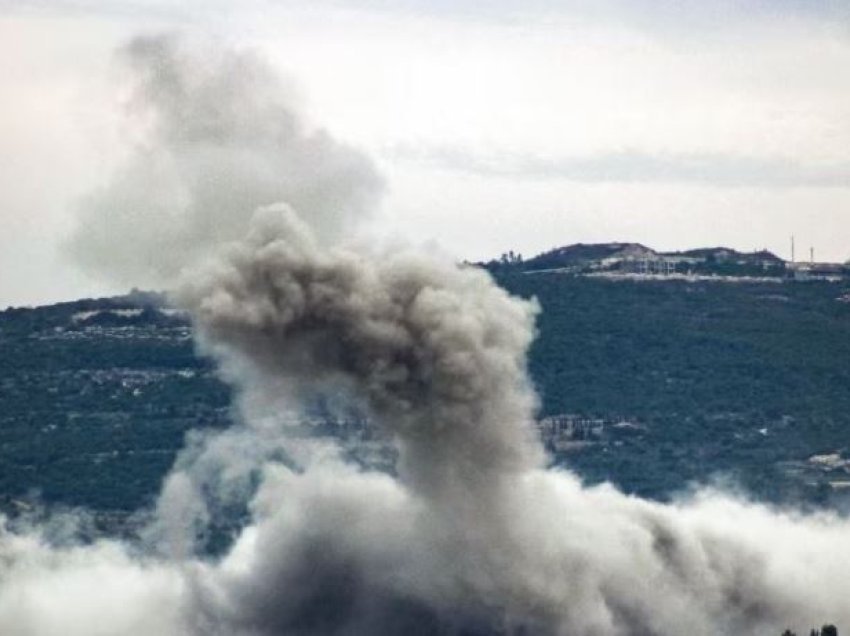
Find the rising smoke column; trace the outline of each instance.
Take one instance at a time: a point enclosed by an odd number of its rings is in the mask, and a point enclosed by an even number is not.
[[[257,369],[252,390],[263,390],[262,378],[269,378],[275,391],[281,378],[299,394],[311,388],[336,385],[367,405],[379,424],[394,434],[401,444],[404,480],[423,493],[473,489],[480,496],[527,469],[541,465],[542,454],[530,431],[535,400],[526,375],[525,354],[532,337],[535,304],[511,299],[482,272],[407,253],[372,255],[336,249],[321,250],[306,225],[285,205],[260,210],[244,243],[231,246],[225,257],[210,271],[186,282],[177,294],[178,302],[190,310],[205,341],[231,351]]]
[[[180,271],[221,243],[241,238],[256,207],[287,200],[304,211],[304,218],[322,238],[333,239],[344,235],[377,204],[383,185],[372,162],[358,151],[332,138],[327,132],[310,126],[301,115],[295,90],[254,53],[192,43],[177,36],[136,37],[120,50],[120,71],[127,84],[127,127],[133,141],[127,156],[102,187],[88,194],[79,204],[77,228],[65,247],[77,263],[89,272],[129,286],[154,287],[172,286]]]
[[[411,253],[373,253],[321,248],[289,206],[276,206],[259,211],[245,240],[229,247],[213,265],[186,282],[176,297],[192,312],[203,341],[249,392],[276,393],[286,386],[293,397],[320,387],[336,387],[361,398],[380,426],[393,435],[401,451],[399,478],[361,473],[334,460],[314,461],[301,472],[270,466],[254,507],[255,521],[198,597],[201,615],[233,632],[271,634],[470,633],[490,634],[674,634],[686,626],[691,634],[773,633],[802,619],[813,624],[827,616],[848,621],[848,522],[833,517],[802,518],[704,493],[690,503],[666,506],[624,496],[608,486],[585,490],[571,474],[546,470],[531,426],[535,402],[525,371],[525,356],[533,335],[534,305],[508,296],[482,272]]]

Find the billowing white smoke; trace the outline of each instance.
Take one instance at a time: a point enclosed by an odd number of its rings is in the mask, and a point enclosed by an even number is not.
[[[383,184],[372,163],[361,153],[332,139],[326,132],[310,128],[299,114],[293,90],[259,58],[251,53],[191,45],[177,37],[161,36],[135,38],[121,51],[122,73],[129,85],[128,118],[135,135],[140,138],[118,171],[100,188],[81,202],[78,227],[66,247],[82,267],[122,284],[149,287],[171,286],[179,272],[217,245],[242,237],[256,207],[284,200],[304,211],[306,220],[321,237],[340,237],[377,202]]]
[[[217,250],[208,263],[184,277],[174,299],[192,312],[203,349],[218,359],[224,376],[239,387],[244,423],[220,435],[195,440],[167,480],[151,532],[154,550],[104,540],[88,546],[50,547],[36,532],[0,534],[0,634],[150,634],[291,635],[444,634],[638,635],[691,633],[698,636],[737,633],[777,635],[787,626],[802,628],[829,620],[850,628],[850,522],[834,515],[807,516],[778,512],[706,491],[679,505],[663,505],[625,496],[608,486],[586,489],[570,473],[548,470],[531,424],[536,402],[526,374],[526,353],[533,336],[536,305],[509,297],[482,272],[411,251],[373,251],[325,245],[289,205],[281,203],[258,210],[244,236]],[[367,471],[346,463],[333,444],[289,437],[289,421],[303,397],[319,391],[337,393],[358,404],[395,441],[400,456],[397,476]],[[250,496],[250,518],[226,555],[216,560],[195,554],[192,540],[207,524],[210,488],[224,500]],[[313,153],[285,147],[298,175],[308,173]],[[290,198],[310,218],[330,210]],[[256,492],[244,485],[259,474]]]

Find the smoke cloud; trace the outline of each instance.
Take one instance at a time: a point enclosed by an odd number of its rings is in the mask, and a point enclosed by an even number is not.
[[[77,229],[65,247],[79,265],[90,272],[123,284],[148,287],[171,286],[179,272],[218,245],[242,237],[256,207],[284,200],[305,211],[304,218],[322,239],[333,240],[343,235],[378,202],[383,183],[371,161],[360,152],[337,141],[323,130],[311,128],[298,111],[295,90],[254,53],[193,45],[175,36],[137,37],[120,51],[121,72],[128,85],[128,126],[138,138],[128,156],[102,188],[90,193],[80,204]]]
[[[239,357],[239,367],[255,366],[253,390],[273,394],[282,378],[296,396],[331,384],[364,401],[379,423],[400,441],[404,477],[423,493],[461,488],[482,497],[522,471],[541,464],[542,452],[529,440],[535,400],[525,374],[525,353],[533,334],[534,305],[509,299],[483,272],[463,269],[434,260],[406,253],[374,255],[318,247],[309,230],[286,205],[259,210],[246,241],[231,247],[224,259],[208,272],[190,280],[178,292],[178,301],[195,315],[203,339]],[[270,377],[275,384],[267,388],[261,379]]]
[[[396,439],[400,454],[398,478],[361,473],[327,458],[298,472],[277,468],[268,474],[255,500],[256,526],[237,543],[232,554],[247,557],[252,565],[220,578],[214,594],[201,594],[204,611],[236,633],[356,634],[393,633],[673,634],[686,625],[693,634],[776,633],[800,621],[850,620],[843,603],[850,557],[845,548],[850,524],[834,516],[800,517],[706,493],[685,504],[666,506],[627,497],[609,487],[585,489],[568,473],[545,470],[539,441],[531,434],[535,400],[525,372],[525,354],[533,336],[534,305],[509,297],[484,274],[414,254],[367,254],[319,247],[289,207],[279,206],[259,211],[246,240],[231,247],[213,266],[184,285],[177,298],[192,311],[202,338],[223,362],[251,380],[246,391],[278,394],[281,384],[291,388],[290,401],[319,387],[334,386],[360,398],[377,423]],[[234,609],[230,616],[218,613],[222,606]]]
[[[288,205],[260,209],[247,236],[186,278],[174,298],[193,313],[203,347],[220,361],[224,374],[240,387],[245,423],[221,435],[196,441],[168,479],[157,517],[163,531],[154,552],[104,540],[89,546],[51,547],[36,535],[6,532],[1,542],[0,626],[19,634],[100,633],[296,635],[367,634],[675,634],[685,628],[698,635],[725,633],[778,634],[786,626],[850,622],[847,604],[850,522],[832,514],[809,516],[773,510],[707,490],[679,504],[663,505],[623,495],[609,486],[586,488],[570,473],[545,469],[541,447],[531,430],[536,401],[525,372],[525,353],[533,336],[534,304],[509,297],[482,272],[409,252],[374,252],[322,247]],[[397,444],[400,455],[397,476],[348,465],[332,442],[287,436],[290,419],[302,398],[318,390],[335,391],[356,401]],[[200,493],[211,488],[250,497],[249,518],[229,550],[218,559],[199,555],[188,540],[211,518]],[[252,471],[259,476],[257,489],[230,489]]]
[[[535,304],[508,296],[484,273],[419,252],[344,247],[321,239],[327,224],[357,216],[376,191],[368,161],[328,140],[294,133],[291,120],[264,115],[281,111],[252,62],[225,54],[191,80],[172,40],[138,40],[128,50],[141,64],[145,104],[156,104],[156,137],[177,164],[187,202],[174,213],[174,242],[191,252],[158,272],[184,271],[173,299],[192,314],[201,349],[219,362],[222,376],[237,387],[242,422],[224,433],[193,437],[166,482],[144,543],[100,540],[87,545],[55,545],[38,529],[0,531],[0,632],[19,635],[162,634],[272,636],[407,634],[601,636],[773,634],[831,621],[850,629],[850,521],[835,514],[808,515],[771,509],[708,490],[669,506],[629,497],[606,485],[586,489],[570,472],[551,470],[532,426],[537,402],[526,372],[526,354],[534,335]],[[81,247],[138,230],[140,251],[122,261],[122,272],[139,273],[150,263],[142,252],[165,238],[170,197],[132,174],[130,190],[113,183],[89,211],[92,222],[115,223],[77,238]],[[399,450],[393,475],[349,463],[336,441],[301,436],[298,421],[306,401],[325,392],[363,411]],[[225,554],[212,558],[197,547],[220,510],[240,501],[247,506],[245,519]],[[248,208],[275,198],[279,202],[259,208],[247,222]],[[269,142],[269,121],[283,127]],[[235,148],[248,160],[237,168]],[[118,212],[122,199],[133,214]],[[210,177],[239,174],[234,181]]]

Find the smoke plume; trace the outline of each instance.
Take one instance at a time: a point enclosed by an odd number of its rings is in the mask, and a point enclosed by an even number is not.
[[[832,621],[850,629],[850,521],[837,515],[779,511],[707,490],[669,506],[624,495],[608,485],[586,488],[569,472],[550,470],[532,425],[537,402],[526,371],[526,354],[534,335],[535,303],[510,297],[484,273],[421,252],[343,247],[320,239],[328,222],[355,218],[373,194],[376,181],[367,161],[323,136],[306,136],[291,118],[281,118],[277,91],[247,58],[226,55],[188,75],[178,45],[158,39],[134,42],[128,53],[137,63],[144,104],[155,109],[156,159],[176,164],[177,185],[133,175],[96,196],[88,217],[94,226],[77,244],[93,246],[92,259],[120,258],[123,272],[148,270],[150,244],[188,251],[157,272],[185,271],[173,299],[192,314],[201,349],[217,360],[223,377],[237,387],[241,422],[228,432],[194,437],[165,482],[145,544],[101,540],[88,545],[53,546],[39,529],[0,532],[0,632],[24,635],[126,634],[349,636],[388,634],[605,636],[766,634]],[[294,435],[304,402],[326,392],[365,412],[399,450],[393,475],[350,464],[335,442]],[[217,511],[236,500],[247,505],[246,517],[231,546],[219,557],[206,556],[195,546]],[[109,254],[105,243],[137,232],[140,250]],[[172,184],[186,199],[172,214]]]
[[[223,362],[250,379],[246,392],[276,392],[282,384],[292,389],[291,400],[318,387],[338,387],[361,399],[378,424],[394,437],[401,453],[398,478],[360,473],[328,458],[295,472],[277,467],[268,475],[255,501],[256,525],[232,551],[250,562],[198,597],[211,622],[238,633],[287,634],[452,633],[495,634],[673,634],[686,625],[692,634],[777,633],[785,626],[826,616],[849,620],[842,598],[848,591],[848,522],[830,516],[800,518],[706,493],[685,504],[666,506],[627,497],[608,487],[584,489],[571,474],[546,470],[531,425],[535,403],[525,372],[525,354],[533,335],[534,305],[507,296],[485,274],[413,254],[367,254],[319,247],[289,207],[261,209],[246,240],[230,247],[213,266],[184,285],[177,297],[192,311],[202,338]]]
[[[127,109],[128,126],[138,138],[127,157],[103,187],[89,194],[80,204],[78,225],[66,248],[84,269],[123,284],[148,287],[171,286],[179,272],[218,245],[242,237],[256,207],[284,200],[304,211],[304,218],[323,239],[341,237],[377,203],[383,184],[369,158],[307,124],[299,112],[292,87],[254,53],[194,45],[174,36],[138,37],[120,51],[121,71],[128,85]]]

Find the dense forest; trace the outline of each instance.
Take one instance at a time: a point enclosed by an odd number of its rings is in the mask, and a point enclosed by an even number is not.
[[[546,439],[552,463],[573,468],[590,483],[609,479],[624,490],[664,501],[698,483],[715,483],[774,502],[810,506],[835,505],[850,493],[850,305],[842,283],[734,283],[683,281],[614,281],[558,274],[526,274],[510,270],[496,274],[498,282],[513,294],[537,299],[542,309],[529,362],[531,376],[541,397],[540,418],[567,418],[592,425],[573,428],[559,439]],[[106,523],[116,524],[151,501],[189,431],[225,427],[233,420],[231,390],[218,380],[210,362],[197,356],[186,317],[167,309],[158,295],[135,293],[130,296],[0,311],[0,501],[7,510],[25,509],[35,501],[97,509]]]
[[[850,423],[850,313],[843,286],[833,283],[724,283],[673,281],[615,282],[575,276],[511,274],[501,276],[498,281],[513,294],[537,298],[542,308],[538,321],[539,334],[530,354],[530,370],[542,399],[543,414],[579,412],[612,420],[624,418],[640,425],[611,443],[593,444],[559,458],[592,480],[611,479],[627,490],[662,499],[694,480],[721,479],[775,501],[825,501],[846,479],[843,469],[834,475],[809,471],[805,460],[813,455],[834,453],[847,458]]]

